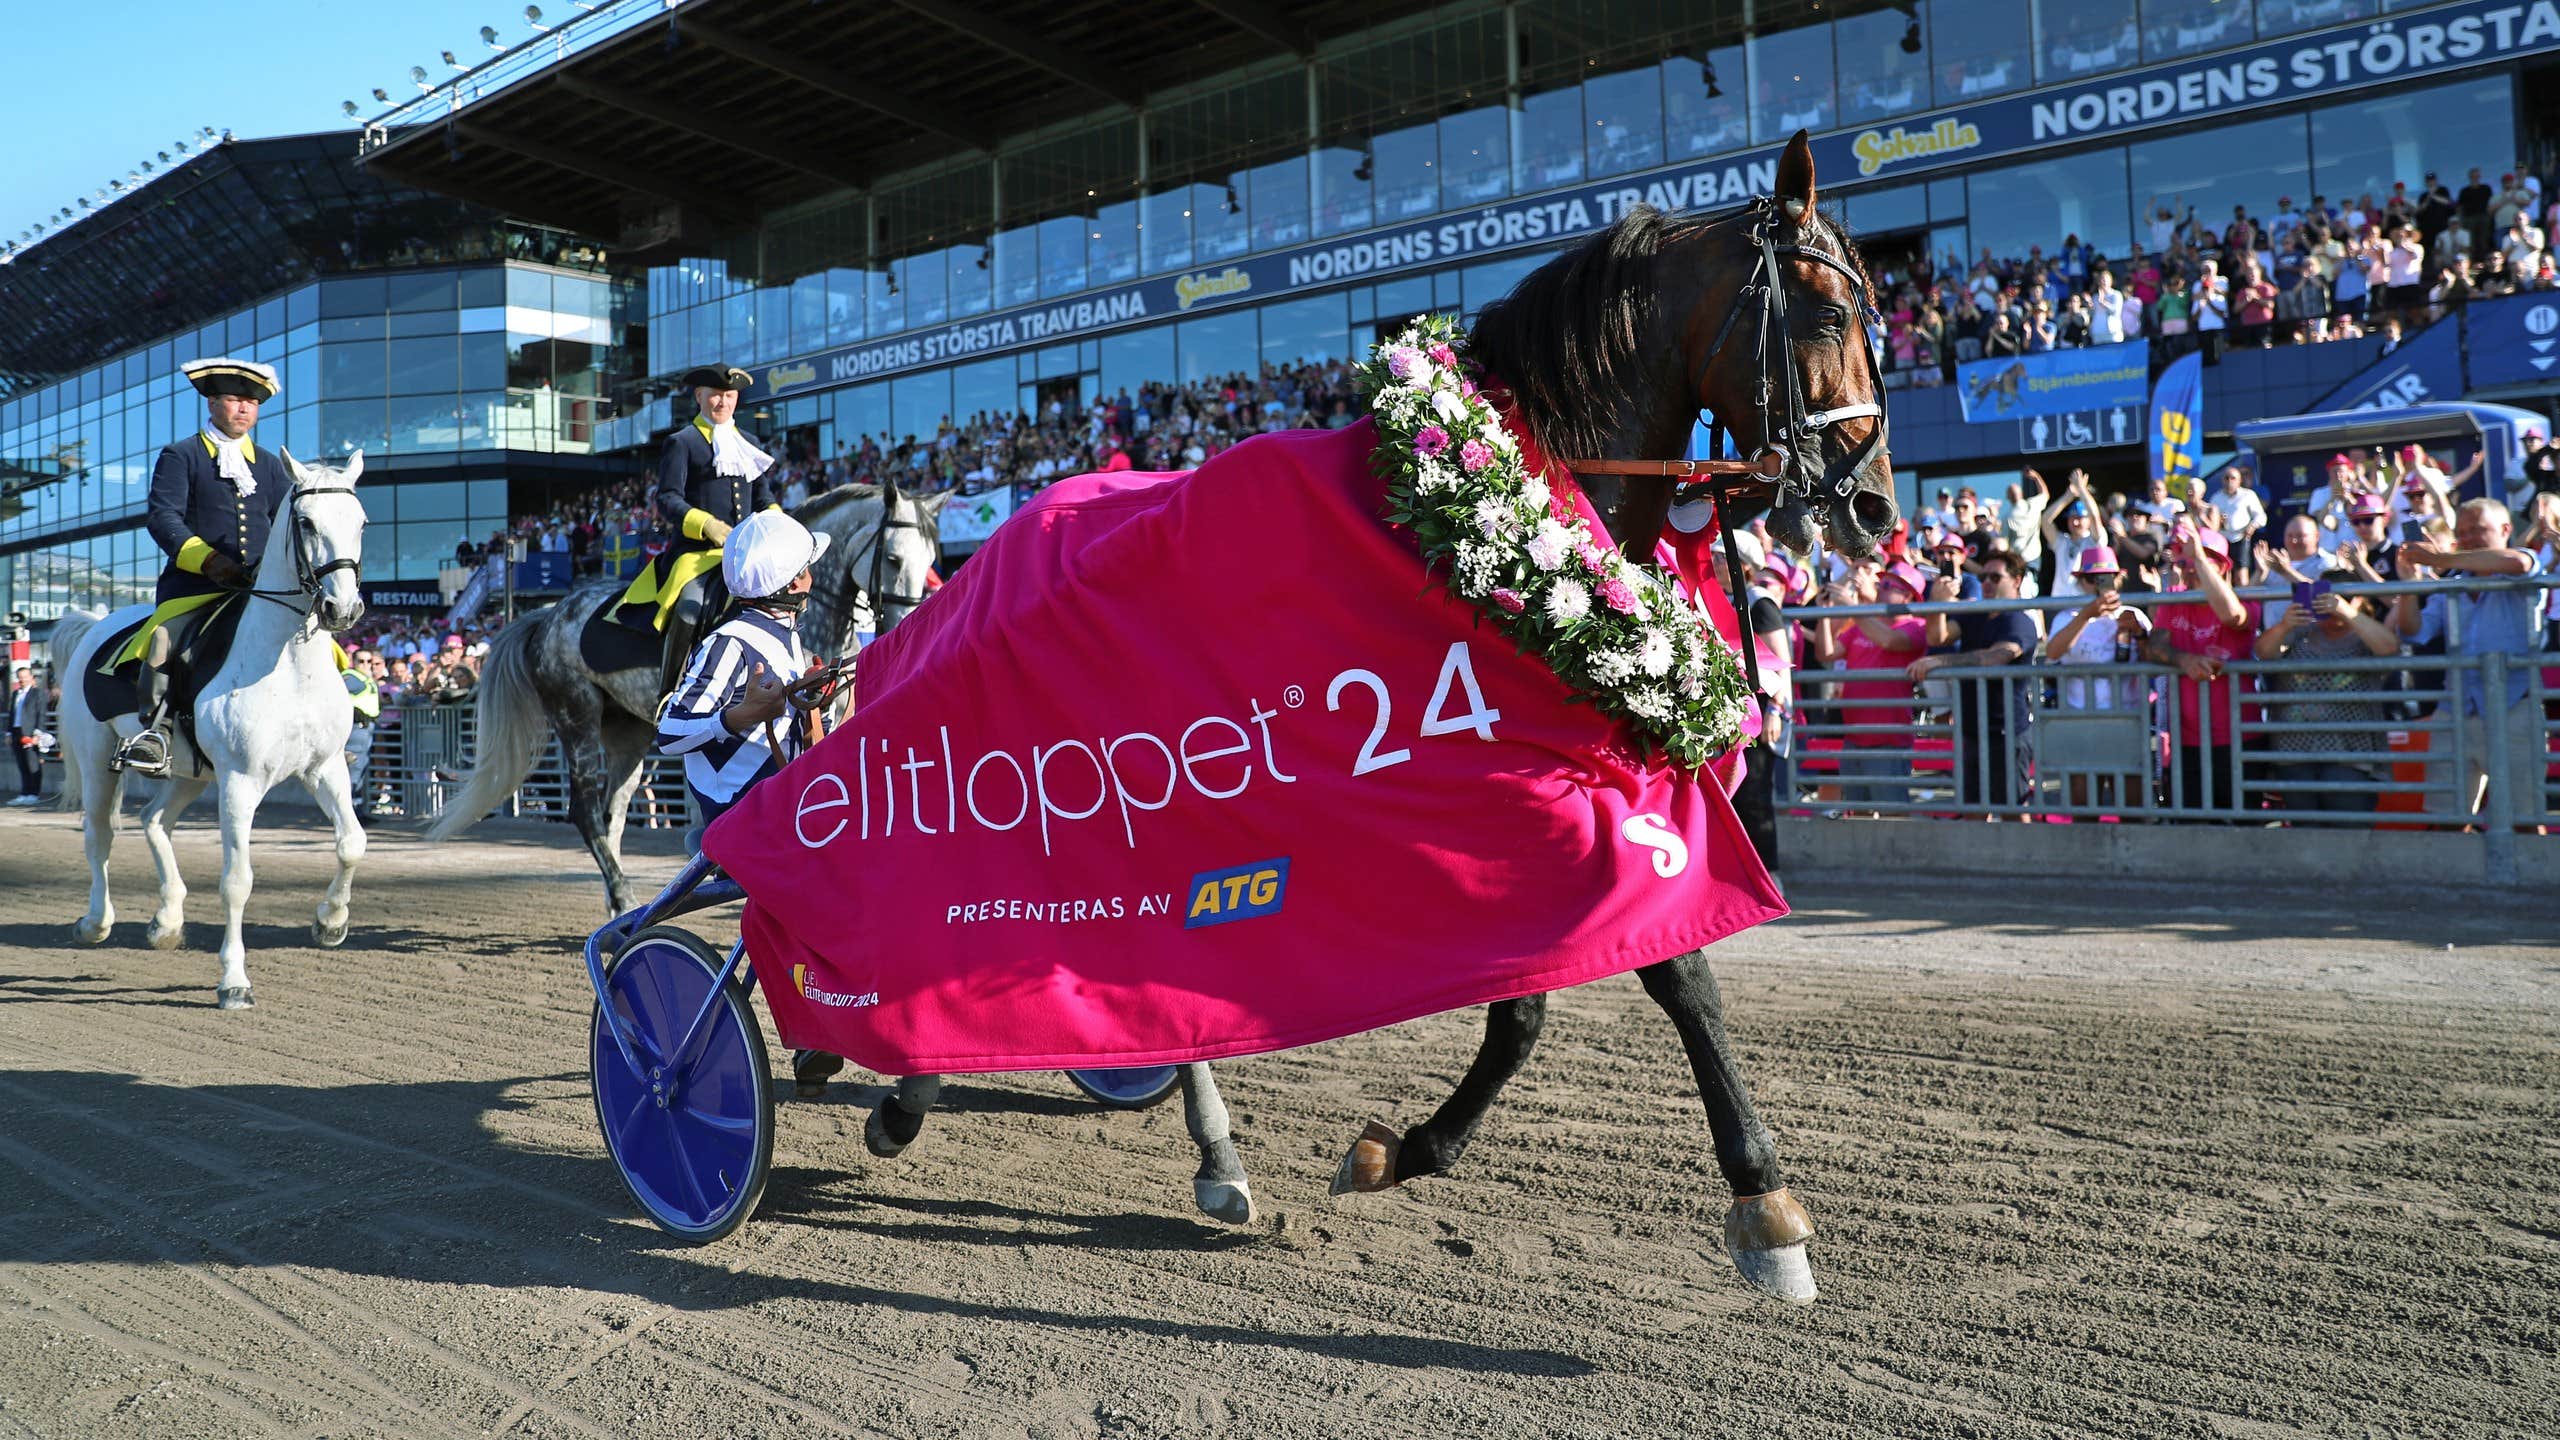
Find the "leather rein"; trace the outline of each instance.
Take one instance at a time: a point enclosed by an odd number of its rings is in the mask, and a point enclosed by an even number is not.
[[[293,538],[297,588],[290,591],[257,589],[253,584],[239,592],[255,598],[267,600],[307,619],[316,611],[326,577],[340,570],[352,571],[361,582],[361,563],[357,559],[341,557],[314,566],[304,545],[304,537],[297,528]],[[286,506],[289,525],[300,522],[300,502],[306,496],[336,494],[355,495],[353,486],[321,486],[296,489],[288,493]]]

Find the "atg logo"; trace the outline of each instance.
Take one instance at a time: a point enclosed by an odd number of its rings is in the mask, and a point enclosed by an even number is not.
[[[1276,913],[1284,903],[1290,859],[1284,857],[1200,874],[1191,879],[1185,928],[1198,928]]]

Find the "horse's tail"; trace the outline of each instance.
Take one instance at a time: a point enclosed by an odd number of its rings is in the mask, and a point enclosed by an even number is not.
[[[474,695],[477,726],[477,759],[460,792],[451,798],[426,834],[430,842],[449,839],[497,807],[524,783],[539,759],[550,730],[536,688],[531,651],[543,612],[514,621],[493,641]]]
[[[64,610],[54,624],[47,647],[53,676],[61,686],[68,706],[83,680],[72,668],[84,642],[105,613],[79,607]],[[51,720],[63,760],[63,777],[55,808],[62,811],[78,811],[82,808],[80,767],[69,751],[62,716],[58,711]]]

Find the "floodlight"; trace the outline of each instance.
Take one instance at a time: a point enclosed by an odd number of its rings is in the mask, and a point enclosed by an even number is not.
[[[502,50],[506,48],[500,40],[494,27],[485,25],[479,29],[480,35],[486,45],[493,49]]]
[[[449,66],[458,70],[468,69],[456,57],[453,51],[446,50],[440,52],[443,62]]]
[[[378,102],[386,104],[390,103],[390,98],[385,89],[375,86],[371,91],[373,98]]]
[[[543,28],[542,23],[543,12],[538,5],[527,5],[524,9],[524,16],[527,23],[537,28]]]
[[[432,89],[426,69],[422,66],[413,65],[410,69],[412,81],[423,89]]]

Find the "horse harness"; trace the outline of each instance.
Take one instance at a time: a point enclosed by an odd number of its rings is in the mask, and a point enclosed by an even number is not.
[[[924,594],[883,593],[888,552],[885,535],[893,529],[922,530],[919,522],[907,516],[902,507],[900,493],[893,479],[884,481],[880,491],[884,512],[866,544],[870,557],[869,586],[853,575],[859,555],[847,555],[846,572],[857,603],[868,602],[873,612],[876,630],[885,618],[885,602],[897,603],[911,610],[923,602]]]
[[[315,612],[327,576],[340,570],[352,571],[361,581],[361,563],[359,559],[341,557],[316,565],[312,562],[299,527],[301,522],[300,503],[307,495],[355,495],[353,486],[324,486],[295,489],[287,495],[288,522],[295,526],[293,545],[297,587],[292,591],[256,589],[253,585],[240,593],[267,600],[306,618]]]
[[[1849,499],[1857,473],[1873,455],[1887,450],[1889,419],[1882,403],[1883,377],[1863,327],[1873,312],[1865,277],[1843,259],[1815,246],[1777,241],[1776,230],[1788,222],[1780,199],[1763,195],[1732,218],[1749,222],[1749,241],[1757,252],[1752,273],[1737,295],[1700,367],[1710,371],[1746,312],[1756,310],[1754,404],[1759,413],[1762,442],[1747,460],[1559,459],[1570,472],[1633,476],[1704,483],[1714,499],[1748,678],[1755,695],[1766,695],[1748,620],[1747,586],[1739,561],[1729,510],[1735,499],[1811,500],[1820,475],[1835,502]],[[1838,272],[1853,288],[1853,315],[1840,343],[1855,342],[1878,400],[1808,411],[1801,368],[1793,360],[1794,333],[1785,288],[1785,263],[1806,260]],[[1868,417],[1876,422],[1866,439],[1836,467],[1819,465],[1821,434],[1840,421]],[[1816,457],[1817,467],[1800,466],[1796,458],[1808,446]]]

